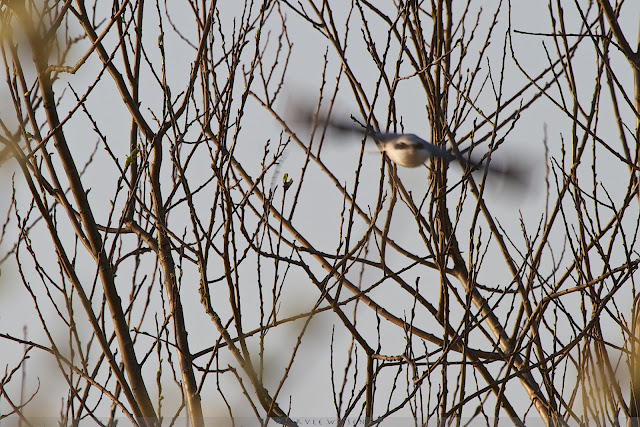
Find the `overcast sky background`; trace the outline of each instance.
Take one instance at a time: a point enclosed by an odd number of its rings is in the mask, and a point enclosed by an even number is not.
[[[551,156],[559,156],[559,141],[570,132],[571,121],[547,100],[541,100],[524,114],[498,154],[496,160],[521,162],[531,168],[531,181],[525,190],[502,183],[487,186],[486,198],[500,224],[507,230],[520,230],[520,218],[528,229],[535,230],[545,208],[545,153],[543,143],[545,128]],[[291,394],[296,416],[327,416],[334,413],[328,374],[327,348],[335,325],[336,358],[343,358],[351,340],[334,315],[327,311],[314,319],[298,356],[301,363],[295,363],[279,399],[285,409]],[[287,116],[288,101],[309,99],[314,105],[318,93],[325,52],[328,48],[327,82],[330,88],[339,72],[340,62],[326,40],[295,14],[283,7],[293,48],[282,96],[276,104],[279,113]],[[343,197],[320,170],[312,167],[306,178],[306,186],[294,222],[321,251],[334,252],[338,239]],[[22,337],[22,326],[27,326],[29,340],[46,343],[30,297],[23,287],[12,258],[0,265],[0,331]],[[259,173],[264,144],[269,139],[276,143],[281,137],[282,127],[254,101],[250,101],[235,154],[255,177]],[[110,79],[106,77],[88,98],[87,105],[103,129],[108,129],[110,141],[123,140],[117,157],[123,159],[127,155],[130,117]],[[56,414],[64,395],[54,391],[64,389],[55,364],[47,355],[33,351],[27,365],[28,395],[40,383],[36,406],[44,413]],[[348,188],[352,188],[360,150],[360,138],[329,133],[327,137],[331,141],[322,151],[322,159]],[[405,130],[428,138],[430,133],[424,96],[416,96],[417,81],[409,79],[400,85],[396,100]],[[85,180],[92,203],[103,203],[106,208],[97,215],[98,222],[106,221],[113,183],[117,179],[116,170],[100,148]],[[191,350],[196,352],[211,345],[218,335],[200,306],[196,283],[194,289],[182,289],[187,325],[201,325],[201,334],[190,334]],[[513,1],[511,7],[511,27],[516,30],[545,33],[551,31],[545,2]],[[178,89],[190,73],[194,51],[165,25],[164,42],[169,55],[168,74]],[[309,310],[318,298],[318,292],[301,273],[293,271],[287,280],[289,284],[281,309],[282,316]],[[512,34],[517,60],[534,76],[548,65],[542,43],[552,44],[550,39],[532,35]],[[280,377],[301,326],[298,322],[273,331],[266,359],[273,364],[273,381]],[[347,53],[365,87],[372,87],[379,74],[364,46],[359,28],[352,27]],[[373,151],[363,158],[363,176],[372,178],[359,186],[358,200],[361,206],[374,206],[378,193],[381,155]],[[73,118],[67,126],[71,146],[78,158],[86,157],[94,148],[97,138],[80,113],[77,121]],[[423,244],[416,236],[409,213],[405,210],[395,214],[392,229],[394,238],[409,248],[420,248]],[[478,279],[480,283],[509,286],[504,280],[507,269],[494,246]],[[492,69],[499,70],[509,18],[507,7],[503,6],[488,55]],[[585,71],[575,77],[589,89],[593,86],[594,55],[586,42],[574,61],[576,69]],[[399,169],[399,176],[405,186],[416,194],[426,192],[429,175],[427,168]],[[93,55],[79,73],[65,78],[79,93],[94,80],[102,67]],[[306,154],[291,143],[278,174],[287,173],[296,183]],[[411,301],[390,289],[375,290],[372,297],[383,299],[399,317],[410,312]],[[0,169],[0,179],[9,184],[14,172],[18,196],[24,210],[31,198],[15,163],[11,162]],[[162,95],[153,79],[147,79],[140,88],[145,109],[157,111],[162,103]],[[616,201],[626,189],[615,186],[618,174],[628,174],[612,161],[612,167],[598,177]],[[509,97],[527,81],[508,58],[504,85],[505,99]],[[637,32],[640,5],[627,1],[621,20],[631,40]],[[337,113],[345,118],[358,112],[344,78],[337,100]],[[226,412],[214,388],[204,388],[205,415],[214,416]],[[233,17],[239,17],[241,2],[220,2],[222,26],[231,31]],[[0,347],[0,367],[13,366],[21,357],[22,347],[8,345]],[[403,335],[389,329],[385,335],[385,353],[401,353],[405,343]],[[176,25],[187,32],[192,19],[185,7],[170,4],[169,10]],[[439,295],[438,278],[432,272],[422,275],[421,290],[432,295],[434,305]],[[619,54],[614,54],[616,73],[621,81],[632,87],[630,67]],[[612,142],[618,139],[615,122],[604,120],[610,112],[603,111],[600,120],[600,135],[610,135]],[[7,183],[0,192],[0,212],[7,212],[11,188]],[[30,238],[48,246],[49,237],[43,227]],[[96,270],[91,260],[82,280],[91,283]],[[363,312],[361,320],[371,322],[371,336],[375,336],[375,315]],[[379,120],[386,118],[386,102],[381,101],[375,112]],[[376,280],[380,273],[364,269],[364,282]],[[482,19],[485,24],[491,18],[493,2],[488,3]],[[630,313],[632,303],[631,299],[617,306],[622,313]],[[581,24],[575,15],[567,21],[576,23],[568,32],[579,31]],[[1,255],[10,250],[12,239],[5,236]],[[304,139],[310,131],[300,124],[295,131]],[[3,120],[13,109],[0,101]],[[461,176],[456,167],[448,179],[451,185]],[[54,266],[57,260],[51,250],[51,257],[40,262]],[[337,17],[342,5],[331,1]],[[144,34],[148,40],[157,40],[158,33]],[[285,357],[280,361],[278,347],[281,343]],[[470,213],[463,213],[462,223],[469,222]],[[355,226],[363,232],[367,226],[361,221]],[[8,227],[7,236],[15,235],[15,227]],[[603,152],[601,166],[611,159]],[[7,88],[0,88],[0,99],[5,98]],[[196,40],[194,32],[184,34],[192,41]],[[464,134],[473,126],[470,122],[459,134]],[[381,27],[380,39],[384,40],[387,30]],[[172,221],[179,221],[178,212],[172,214]],[[155,17],[155,11],[150,6],[146,12]],[[207,167],[209,159],[201,159],[203,168]],[[149,56],[157,58],[157,51],[148,51]],[[245,398],[236,390],[237,402]],[[82,49],[75,49],[76,58],[82,55]],[[171,399],[165,399],[166,408],[171,408]],[[277,175],[273,181],[279,185],[282,179]],[[628,124],[635,124],[627,111]],[[453,192],[452,207],[459,193]],[[350,277],[358,277],[355,268]],[[620,331],[612,325],[612,334]],[[0,399],[0,409],[7,410]],[[524,408],[530,403],[525,397]]]

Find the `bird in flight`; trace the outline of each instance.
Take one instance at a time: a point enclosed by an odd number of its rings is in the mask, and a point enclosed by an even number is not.
[[[467,171],[471,172],[486,169],[483,164],[466,155],[457,155],[425,140],[412,133],[386,133],[375,131],[372,127],[359,124],[355,119],[351,122],[319,117],[313,113],[303,112],[303,120],[313,127],[323,126],[329,129],[344,133],[357,133],[370,138],[374,141],[379,151],[385,153],[392,162],[402,167],[413,168],[421,166],[431,158],[442,158],[448,163],[457,162]],[[510,183],[521,184],[525,183],[528,173],[522,165],[515,165],[513,161],[511,165],[498,165],[494,163],[487,169],[490,175],[507,179]]]

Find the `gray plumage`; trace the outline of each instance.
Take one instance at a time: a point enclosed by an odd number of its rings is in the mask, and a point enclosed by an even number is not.
[[[298,110],[298,114],[302,113],[302,119],[313,127],[322,126],[328,129],[345,133],[357,133],[371,138],[376,144],[378,150],[385,153],[390,160],[399,166],[413,168],[421,166],[430,158],[440,158],[448,162],[456,162],[469,172],[485,168],[482,163],[466,155],[458,156],[411,133],[385,133],[375,131],[371,126],[367,127],[355,123],[324,118],[319,118],[313,114],[303,110]],[[490,175],[502,177],[513,183],[524,184],[528,175],[526,168],[512,163],[504,167],[497,166],[494,161],[489,169]]]

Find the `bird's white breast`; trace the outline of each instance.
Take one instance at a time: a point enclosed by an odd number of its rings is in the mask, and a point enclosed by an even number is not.
[[[401,137],[396,140],[387,141],[381,148],[387,155],[391,161],[401,166],[411,168],[417,167],[421,165],[431,156],[431,152],[429,151],[427,146],[419,141],[412,140],[408,138]]]

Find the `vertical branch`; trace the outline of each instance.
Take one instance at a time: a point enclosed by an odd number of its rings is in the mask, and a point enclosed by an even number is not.
[[[630,353],[629,357],[630,381],[631,383],[629,401],[629,419],[627,425],[630,427],[636,427],[640,426],[640,299],[636,298],[632,313],[633,324],[630,333]]]
[[[19,2],[12,4],[15,14],[26,32],[33,55],[33,59],[38,78],[38,82],[49,127],[53,133],[53,140],[68,180],[70,188],[76,202],[88,243],[88,248],[98,267],[98,272],[111,313],[125,368],[128,375],[135,401],[130,401],[134,409],[139,408],[138,414],[153,423],[156,417],[141,371],[141,367],[137,359],[118,293],[115,285],[113,271],[104,249],[102,239],[100,235],[74,160],[67,143],[57,112],[56,103],[48,69],[48,55],[47,50],[51,40],[40,38],[23,4]],[[44,156],[50,174],[56,175],[49,156]],[[73,267],[69,264],[65,267],[69,275]],[[104,342],[103,349],[107,349]]]
[[[160,177],[163,155],[162,137],[156,136],[152,142],[151,147],[150,175],[151,195],[157,230],[156,238],[159,261],[163,274],[163,284],[169,302],[178,352],[177,353],[191,421],[196,426],[204,426],[201,402],[196,383],[191,360],[191,354],[187,337],[187,328],[185,324],[183,309],[177,283],[177,278],[175,266],[171,251],[171,244],[166,232],[169,228],[161,187]]]

